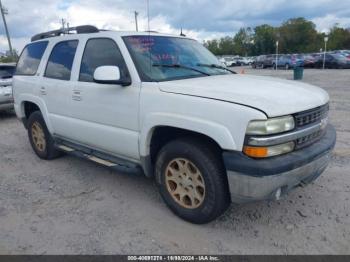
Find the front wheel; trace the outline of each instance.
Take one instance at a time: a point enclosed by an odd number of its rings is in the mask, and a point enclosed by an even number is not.
[[[177,215],[183,219],[193,223],[200,224],[207,223],[213,220],[222,214],[228,207],[230,203],[229,191],[227,181],[226,172],[220,160],[209,145],[188,138],[176,140],[169,143],[162,148],[158,155],[156,163],[156,175],[161,195],[168,207]]]

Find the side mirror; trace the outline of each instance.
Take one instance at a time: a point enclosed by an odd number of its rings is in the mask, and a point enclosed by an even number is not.
[[[96,68],[94,74],[93,78],[96,83],[105,84],[113,84],[125,86],[132,84],[130,79],[122,79],[120,74],[120,70],[118,66],[101,66]]]

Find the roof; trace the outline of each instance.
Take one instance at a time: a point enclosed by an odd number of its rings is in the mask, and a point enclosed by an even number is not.
[[[98,36],[102,36],[100,35],[106,36],[110,35],[111,36],[121,36],[119,37],[128,36],[133,36],[137,35],[144,36],[148,35],[155,36],[181,37],[184,36],[159,33],[154,31],[139,32],[133,31],[120,31],[104,30],[100,30],[93,26],[87,25],[72,27],[64,29],[60,29],[41,33],[36,35],[31,38],[32,42],[52,38],[54,39],[66,37],[67,38],[71,38],[71,36],[85,35]],[[70,32],[77,32],[74,34]]]

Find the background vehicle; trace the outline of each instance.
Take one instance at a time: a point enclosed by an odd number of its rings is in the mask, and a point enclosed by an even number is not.
[[[259,55],[252,64],[252,67],[255,68],[269,68],[274,66],[275,62],[276,55]]]
[[[220,216],[228,207],[231,201],[239,203],[278,198],[301,184],[305,185],[316,179],[326,169],[336,138],[335,128],[328,124],[329,98],[327,93],[320,88],[303,83],[246,75],[239,75],[220,65],[216,57],[195,40],[189,38],[152,33],[101,31],[90,25],[38,34],[32,38],[32,42],[26,46],[18,62],[14,82],[15,111],[28,130],[28,137],[34,151],[42,159],[50,160],[60,156],[61,151],[80,156],[123,172],[138,172],[154,178],[164,201],[175,214],[188,221],[195,223],[206,223]]]
[[[8,110],[13,108],[12,84],[12,77],[14,73],[16,65],[12,63],[9,63],[5,64],[0,64],[0,110]]]
[[[222,58],[224,62],[224,64],[228,67],[240,66],[241,65],[238,59],[239,58],[233,57],[226,57]]]
[[[278,66],[279,68],[283,68],[287,70],[291,68],[293,68],[297,66],[303,66],[304,64],[303,55],[280,55],[278,58]],[[276,68],[276,63],[277,62],[273,61],[273,68]]]
[[[302,65],[306,68],[314,68],[315,66],[315,64],[317,60],[318,55],[316,54],[317,55],[310,54],[306,54],[304,55],[303,56],[304,60],[303,64],[305,65]]]
[[[350,68],[350,58],[347,57],[341,54],[336,54],[326,53],[325,56],[325,68],[334,69],[339,69],[337,68],[345,69]],[[320,55],[315,63],[315,67],[318,68],[322,68],[323,66],[324,55]]]

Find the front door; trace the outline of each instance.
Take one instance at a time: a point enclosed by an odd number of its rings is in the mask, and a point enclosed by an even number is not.
[[[120,67],[121,77],[130,77],[126,64],[116,42],[112,39],[108,38],[92,38],[87,40],[86,45],[81,60],[77,81],[73,82],[71,93],[70,111],[71,123],[69,130],[69,137],[75,141],[113,155],[125,157],[130,159],[139,160],[139,154],[138,146],[139,130],[138,121],[139,103],[140,83],[133,83],[129,86],[124,86],[112,84],[103,84],[95,83],[93,79],[93,75],[96,68],[100,66],[112,65]]]

